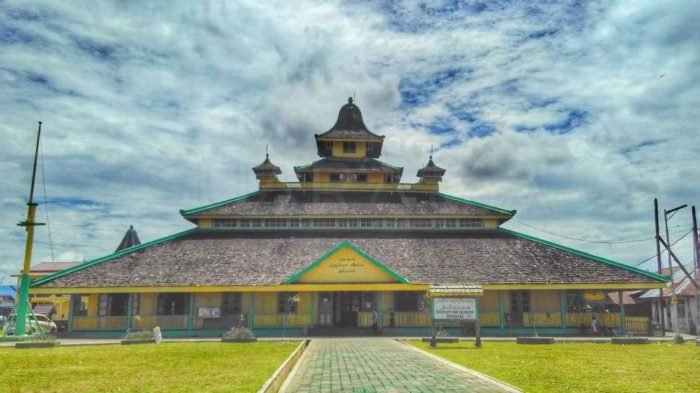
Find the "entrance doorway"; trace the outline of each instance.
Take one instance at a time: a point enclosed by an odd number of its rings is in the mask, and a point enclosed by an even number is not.
[[[530,312],[530,291],[510,291],[510,305],[509,326],[514,328],[523,326],[523,314]]]
[[[346,291],[344,292],[319,292],[317,309],[318,311],[317,325],[321,327],[359,327],[358,318],[361,311],[371,312],[376,309],[374,292],[352,292]]]

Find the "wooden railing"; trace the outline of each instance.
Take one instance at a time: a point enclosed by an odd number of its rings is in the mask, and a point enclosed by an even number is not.
[[[561,323],[562,321],[560,311],[557,310],[556,312],[547,312],[529,313],[523,314],[523,326],[531,328],[550,327],[561,327]]]
[[[570,328],[579,328],[590,329],[593,316],[598,320],[599,328],[614,330],[621,329],[620,314],[616,313],[567,313],[567,323]],[[643,316],[625,316],[625,327],[628,333],[641,334],[646,334],[651,331],[650,318]]]
[[[151,329],[157,326],[163,329],[188,329],[188,315],[173,315],[145,316],[137,315],[132,317],[132,329]]]
[[[311,323],[310,315],[306,314],[255,314],[253,317],[253,323],[254,327],[300,327],[309,326]]]
[[[126,316],[105,316],[103,317],[74,317],[72,320],[72,328],[74,331],[89,330],[126,330],[128,319]]]

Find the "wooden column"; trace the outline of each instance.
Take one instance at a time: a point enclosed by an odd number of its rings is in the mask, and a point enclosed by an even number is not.
[[[192,335],[194,326],[193,327],[194,317],[195,304],[194,299],[195,301],[194,293],[190,293],[189,296],[189,305],[187,327],[187,329]]]
[[[504,330],[505,326],[505,317],[503,307],[502,299],[502,295],[503,291],[498,291],[497,293],[498,297],[497,302],[499,318],[499,328]]]
[[[78,296],[79,297],[80,295],[71,294],[70,296],[69,305],[68,315],[67,330],[68,333],[71,333],[73,329],[73,313],[74,301],[74,297]]]
[[[129,331],[132,329],[133,306],[133,297],[136,295],[130,293],[128,296],[127,309],[127,313],[126,330]]]
[[[560,294],[560,309],[561,327],[565,330],[568,326],[568,308],[566,291],[561,289]]]
[[[254,323],[255,305],[255,293],[251,292],[249,294],[249,300],[248,321],[248,327],[251,331],[254,327]]]
[[[620,324],[622,334],[625,336],[627,335],[625,316],[624,304],[623,293],[622,291],[618,291],[618,296],[620,307]]]

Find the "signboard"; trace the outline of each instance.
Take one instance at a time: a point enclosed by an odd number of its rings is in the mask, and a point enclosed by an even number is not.
[[[477,320],[477,304],[475,298],[433,298],[433,320]]]
[[[220,318],[221,316],[221,311],[220,307],[199,307],[198,310],[198,317],[201,318],[205,319],[212,318]]]

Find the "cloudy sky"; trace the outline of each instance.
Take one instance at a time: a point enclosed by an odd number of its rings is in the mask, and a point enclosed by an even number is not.
[[[92,259],[112,252],[132,223],[145,242],[191,227],[177,211],[233,197],[257,189],[251,168],[263,160],[267,143],[273,162],[283,169],[283,180],[294,181],[292,167],[316,159],[313,135],[331,127],[341,105],[353,94],[371,131],[386,135],[383,161],[405,167],[404,182],[415,182],[415,170],[426,161],[432,144],[436,162],[447,170],[441,191],[519,212],[506,227],[634,265],[654,256],[653,198],[659,198],[662,210],[684,204],[700,206],[700,185],[698,181],[700,84],[700,1],[551,2],[538,6],[529,1],[384,1],[316,3],[301,0],[293,2],[148,2],[114,1],[78,6],[71,2],[0,1],[0,278],[21,268],[26,233],[14,224],[25,218],[37,121],[45,122],[36,193],[39,220],[51,226],[37,228],[33,262]],[[690,220],[689,208],[680,211],[669,223],[674,248],[686,263],[691,260]],[[639,266],[654,269],[654,258]]]

